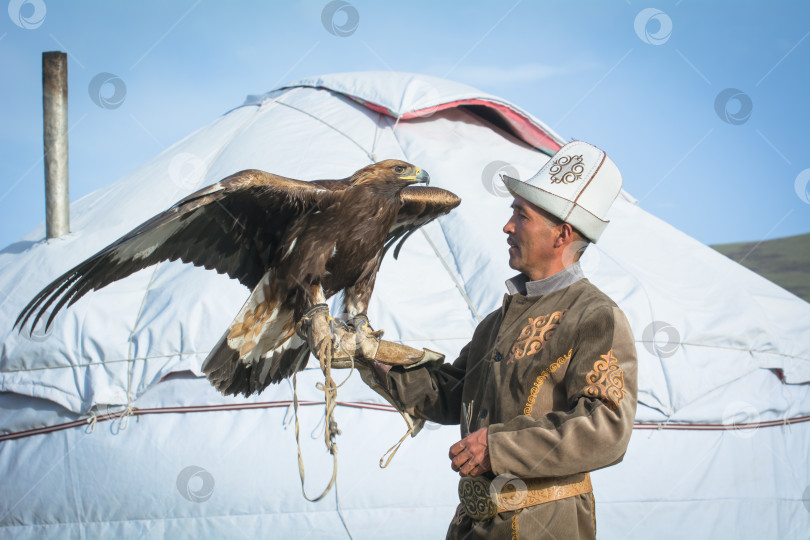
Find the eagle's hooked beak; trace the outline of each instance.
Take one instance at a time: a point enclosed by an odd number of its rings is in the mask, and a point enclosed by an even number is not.
[[[413,183],[424,183],[429,186],[429,174],[424,170],[420,168],[414,168],[414,174],[410,176],[401,176],[400,179],[405,180],[409,180]]]

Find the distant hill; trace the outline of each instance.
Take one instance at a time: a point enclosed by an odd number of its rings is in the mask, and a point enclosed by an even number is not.
[[[760,242],[751,242],[715,245],[711,247],[735,261],[798,296],[806,301],[810,302],[810,233],[801,235],[776,239]]]

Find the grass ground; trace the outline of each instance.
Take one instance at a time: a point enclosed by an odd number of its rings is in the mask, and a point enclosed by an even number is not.
[[[711,247],[730,258],[805,300],[810,302],[810,233],[801,235],[775,239],[761,242],[751,242],[715,245]]]

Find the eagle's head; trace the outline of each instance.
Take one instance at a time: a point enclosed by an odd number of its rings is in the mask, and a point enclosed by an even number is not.
[[[366,167],[358,171],[349,179],[351,185],[356,186],[360,185],[379,188],[383,191],[397,193],[409,185],[417,183],[429,184],[429,176],[427,172],[413,165],[403,161],[392,159],[388,159]]]

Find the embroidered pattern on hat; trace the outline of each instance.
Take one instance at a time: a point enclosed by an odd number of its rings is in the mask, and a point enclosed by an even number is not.
[[[584,169],[584,165],[582,155],[566,156],[558,157],[553,163],[549,170],[551,182],[554,184],[563,183],[568,184],[581,179]]]
[[[557,311],[553,313],[534,318],[528,317],[528,325],[523,328],[516,341],[511,348],[507,363],[510,364],[527,356],[538,353],[544,346],[565,315],[565,311]]]
[[[623,372],[618,363],[617,359],[614,355],[611,348],[606,354],[600,355],[600,359],[596,360],[591,371],[586,375],[585,379],[588,384],[584,390],[585,396],[601,399],[610,409],[615,411],[626,393],[624,386]]]

